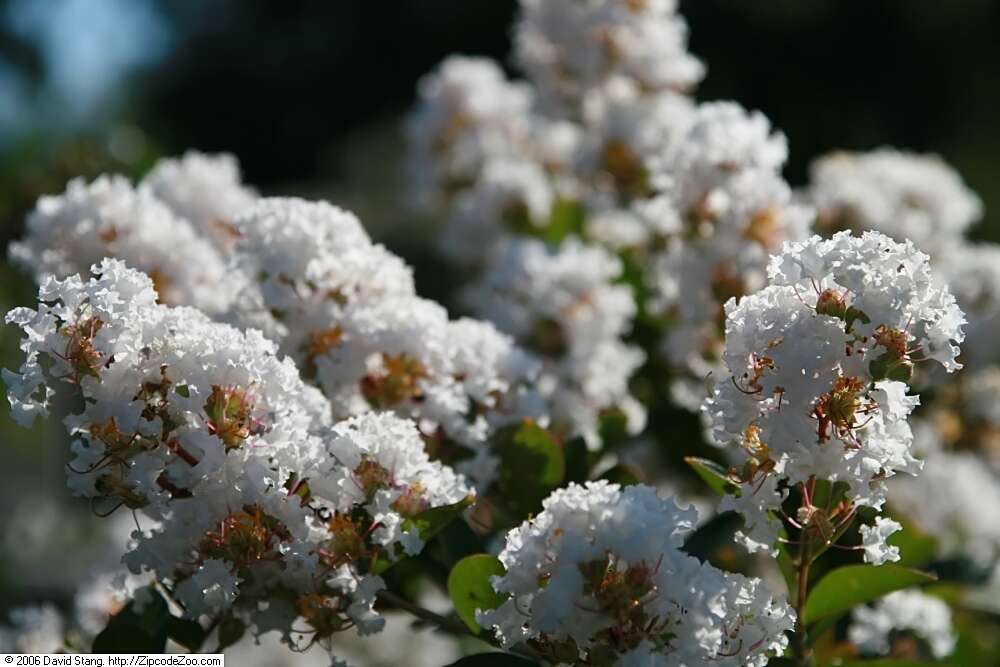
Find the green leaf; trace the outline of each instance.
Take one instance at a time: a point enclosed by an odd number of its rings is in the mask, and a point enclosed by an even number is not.
[[[494,575],[501,576],[505,573],[505,568],[497,558],[487,554],[476,554],[462,559],[452,569],[449,575],[447,585],[450,597],[458,615],[474,633],[478,633],[481,629],[475,619],[476,609],[487,610],[494,609],[499,606],[506,600],[506,596],[496,593],[489,579]]]
[[[502,433],[499,486],[512,511],[521,518],[540,511],[542,500],[561,484],[565,475],[565,461],[562,449],[550,433],[530,420]]]
[[[697,474],[707,483],[710,488],[721,495],[732,494],[739,496],[740,493],[739,488],[730,481],[728,474],[728,470],[721,465],[708,459],[690,456],[685,458],[685,462],[694,469]]]
[[[891,535],[887,541],[890,546],[895,546],[899,548],[900,560],[895,564],[909,567],[923,567],[932,561],[937,551],[937,540],[933,537],[922,533],[906,520],[900,520],[903,529]]]
[[[585,213],[584,208],[580,203],[569,200],[561,199],[556,201],[552,209],[549,222],[544,233],[544,239],[550,243],[558,244],[571,235],[577,236],[583,233]]]
[[[602,411],[599,418],[599,433],[603,447],[606,449],[616,447],[629,439],[628,426],[628,417],[621,409],[615,408],[609,408]]]
[[[406,531],[416,526],[422,539],[426,542],[432,539],[449,523],[461,515],[463,511],[475,503],[475,495],[470,495],[457,502],[449,505],[429,509],[404,521],[403,526]]]
[[[809,595],[805,612],[806,623],[813,623],[826,617],[846,612],[856,606],[876,599],[893,591],[930,582],[936,580],[935,575],[892,564],[886,564],[881,566],[861,565],[845,566],[832,571],[817,584]]]
[[[198,652],[206,637],[206,633],[199,623],[193,620],[179,618],[170,616],[167,621],[167,633],[169,638],[192,652]]]
[[[845,330],[849,333],[852,329],[855,321],[859,321],[864,324],[869,324],[871,320],[865,312],[850,305],[846,310],[844,315],[845,325]]]
[[[630,466],[624,464],[620,464],[612,467],[602,474],[600,478],[619,485],[623,487],[640,484],[642,481],[637,470]]]
[[[818,644],[830,630],[834,628],[839,621],[839,616],[829,616],[816,623],[808,629],[806,642],[808,646],[814,646]]]
[[[91,652],[98,653],[163,653],[168,635],[167,627],[170,616],[166,602],[160,593],[152,585],[138,590],[127,606],[110,619],[105,629],[95,637]],[[142,601],[141,605],[136,602],[137,598]]]
[[[501,652],[491,652],[471,655],[462,658],[446,667],[539,667],[538,663],[523,657]]]
[[[874,380],[889,379],[904,382],[908,382],[912,379],[913,371],[913,363],[907,359],[896,355],[889,351],[887,351],[872,360],[869,365],[869,370]]]

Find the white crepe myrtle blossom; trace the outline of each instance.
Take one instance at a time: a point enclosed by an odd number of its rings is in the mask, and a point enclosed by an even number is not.
[[[515,58],[539,91],[542,106],[556,114],[569,113],[589,91],[600,89],[619,78],[633,79],[644,89],[655,91],[689,91],[700,81],[704,74],[704,66],[687,51],[687,25],[677,13],[675,0],[521,0],[521,12],[515,31]]]
[[[27,219],[25,238],[10,245],[11,259],[35,275],[38,282],[50,275],[59,278],[75,275],[86,276],[90,266],[108,256],[118,258],[150,275],[161,300],[166,304],[194,306],[214,316],[223,312],[239,285],[239,278],[227,271],[223,256],[185,219],[177,216],[146,187],[135,188],[124,176],[100,176],[90,184],[82,179],[71,180],[63,194],[41,197]]]
[[[891,504],[925,534],[934,536],[937,546],[937,555],[941,558],[965,557],[981,568],[990,568],[1000,556],[1000,477],[971,452],[956,452],[936,451],[924,456],[924,470],[916,478],[902,477],[889,481],[888,497]]]
[[[670,364],[678,371],[671,388],[675,402],[695,410],[705,395],[705,378],[722,373],[724,305],[729,298],[753,293],[765,285],[768,257],[779,250],[783,242],[806,239],[812,215],[810,209],[793,202],[791,190],[779,173],[788,153],[784,134],[773,131],[767,118],[728,101],[699,105],[683,137],[654,160],[653,178],[663,185],[658,204],[645,204],[646,210],[660,218],[679,223],[664,236],[663,250],[653,254],[647,265],[647,280],[651,288],[650,310],[670,319],[662,349]]]
[[[21,345],[26,358],[19,373],[4,372],[14,416],[27,426],[37,414],[46,415],[57,389],[74,394],[82,409],[64,420],[75,441],[68,471],[69,487],[106,513],[122,504],[149,517],[123,560],[133,573],[153,572],[191,618],[233,613],[260,629],[277,628],[287,636],[297,616],[314,628],[316,641],[327,641],[332,633],[355,625],[360,632],[376,632],[382,623],[371,607],[382,580],[367,572],[373,559],[419,553],[423,540],[405,520],[426,510],[465,501],[471,493],[461,477],[439,463],[430,462],[414,424],[388,414],[365,414],[330,428],[329,405],[317,390],[303,383],[290,358],[277,358],[275,345],[255,331],[244,332],[209,320],[195,310],[157,305],[150,278],[114,260],[105,260],[86,283],[77,276],[43,282],[38,309],[17,308],[7,316],[27,334]]]
[[[969,320],[966,330],[967,335],[963,348],[962,362],[970,370],[978,370],[1000,362],[1000,355],[996,342],[1000,336],[1000,245],[989,243],[962,243],[940,252],[933,258],[942,278],[949,286]]]
[[[59,387],[77,392],[84,402],[82,411],[66,418],[67,428],[77,437],[70,487],[78,494],[93,498],[116,498],[130,507],[155,506],[213,474],[231,451],[243,458],[266,456],[289,468],[296,462],[277,459],[285,449],[297,452],[309,446],[308,431],[329,421],[328,410],[313,390],[302,384],[290,360],[278,361],[273,344],[254,331],[245,333],[214,323],[194,309],[157,306],[150,278],[112,259],[94,267],[98,276],[85,282],[75,275],[61,281],[49,278],[41,287],[39,309],[16,308],[6,318],[31,334],[21,342],[27,359],[17,374],[5,371],[4,376],[16,419],[27,426],[36,414],[48,415],[48,400]]]
[[[699,105],[685,135],[674,149],[663,153],[657,165],[658,170],[666,175],[674,175],[679,181],[676,186],[685,208],[692,208],[714,188],[722,186],[736,174],[750,170],[778,171],[787,158],[787,141],[783,133],[773,131],[769,120],[761,112],[748,112],[735,102],[712,102]]]
[[[878,231],[898,240],[908,239],[936,260],[936,254],[961,242],[965,231],[982,216],[982,200],[963,183],[959,174],[936,155],[922,155],[885,148],[865,153],[836,152],[816,160],[812,166],[808,195],[818,211],[817,227],[830,233],[842,230]]]
[[[545,407],[536,385],[540,368],[538,362],[489,324],[451,319],[439,304],[415,296],[411,268],[383,247],[372,243],[354,215],[325,203],[291,199],[263,199],[237,222],[243,235],[236,252],[236,264],[254,280],[237,305],[237,319],[263,328],[298,364],[307,379],[316,381],[329,400],[335,417],[344,418],[373,409],[389,410],[415,421],[435,455],[447,457],[455,447],[470,451],[472,458],[461,466],[485,489],[495,476],[495,458],[486,445],[497,427],[528,417],[545,421]]]
[[[206,154],[195,151],[187,151],[181,158],[160,159],[142,181],[143,186],[147,187],[179,217],[186,219],[194,225],[201,235],[211,240],[222,253],[227,254],[238,237],[234,224],[235,219],[256,201],[257,194],[242,182],[239,164],[235,156],[228,154]]]
[[[414,203],[421,207],[433,207],[447,202],[451,194],[474,181],[488,159],[517,156],[531,132],[529,114],[533,94],[525,84],[509,82],[499,65],[486,58],[452,56],[439,65],[437,69],[423,78],[419,85],[419,107],[408,120],[407,135],[413,148],[410,167]]]
[[[919,648],[904,640],[892,636],[900,634],[914,636],[926,644],[929,656],[940,660],[951,654],[956,644],[956,637],[952,627],[951,610],[946,602],[915,589],[891,592],[877,601],[873,606],[860,606],[853,611],[851,624],[848,629],[848,639],[867,655],[884,656],[889,655],[904,659],[916,659],[923,657]]]
[[[310,201],[294,198],[262,198],[235,221],[241,239],[235,250],[235,265],[249,277],[250,284],[234,305],[235,317],[240,323],[257,327],[279,343],[283,352],[297,358],[307,376],[315,373],[313,357],[321,356],[323,349],[335,343],[336,334],[328,329],[335,328],[345,308],[359,301],[393,295],[414,295],[412,270],[398,257],[371,241],[358,218],[354,214],[322,201]]]
[[[578,190],[590,213],[616,209],[627,210],[629,202],[650,196],[655,192],[657,184],[653,177],[653,168],[664,153],[672,151],[682,139],[695,116],[695,105],[688,97],[669,91],[653,94],[625,80],[587,98],[583,111],[581,139],[572,173],[580,182]]]
[[[540,165],[530,160],[495,160],[487,161],[476,180],[466,189],[456,196],[450,209],[450,217],[442,233],[440,249],[449,260],[460,266],[475,266],[481,263],[512,233],[527,233],[542,228],[549,223],[555,201],[553,186]]]
[[[898,561],[900,557],[899,547],[888,544],[888,538],[902,529],[902,525],[891,519],[880,516],[875,518],[873,526],[865,525],[860,526],[859,531],[861,538],[861,545],[864,555],[864,560],[875,565]]]
[[[764,666],[772,655],[782,655],[795,615],[782,598],[771,593],[762,581],[720,571],[682,552],[679,547],[698,519],[694,508],[680,509],[672,498],[659,498],[653,488],[642,486],[624,487],[601,481],[559,489],[543,502],[544,512],[509,532],[499,557],[507,572],[493,579],[494,589],[510,598],[498,608],[476,614],[480,625],[493,628],[505,648],[524,642],[553,662],[611,665],[679,665]]]
[[[719,379],[702,409],[710,421],[714,440],[740,456],[731,476],[740,484],[740,497],[726,496],[721,507],[743,513],[747,529],[738,535],[749,548],[774,550],[781,522],[777,515],[789,487],[800,485],[804,504],[796,520],[805,528],[823,531],[833,517],[838,522],[849,520],[858,506],[881,508],[885,499],[884,480],[900,472],[915,474],[921,467],[911,450],[913,438],[907,418],[920,398],[906,394],[914,363],[938,363],[950,372],[961,367],[956,360],[964,319],[950,292],[934,281],[926,255],[875,232],[857,238],[844,231],[825,241],[819,237],[787,245],[768,265],[769,285],[755,294],[726,303],[726,376]],[[817,479],[845,485],[845,502],[831,508],[813,506],[811,496]],[[877,550],[876,543],[892,532],[886,522],[867,532],[865,555],[879,561],[894,554]]]
[[[549,400],[553,427],[567,434],[583,436],[592,448],[600,446],[599,423],[602,413],[618,411],[626,415],[630,432],[639,432],[645,424],[645,412],[629,392],[628,380],[645,359],[641,351],[621,339],[630,330],[636,309],[630,288],[614,283],[623,270],[620,260],[602,248],[569,239],[556,250],[536,240],[510,240],[492,260],[485,274],[462,294],[467,305],[541,357],[545,366],[539,386]]]

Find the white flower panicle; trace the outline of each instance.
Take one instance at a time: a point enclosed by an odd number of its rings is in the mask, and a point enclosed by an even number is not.
[[[680,547],[698,519],[694,508],[680,509],[673,499],[659,498],[653,488],[642,486],[624,487],[602,481],[558,489],[544,503],[544,512],[509,532],[500,557],[507,573],[493,579],[494,589],[510,598],[496,609],[477,613],[479,624],[493,628],[505,648],[527,641],[535,650],[554,662],[612,665],[675,665],[692,667],[709,663],[733,667],[745,665],[763,667],[771,656],[782,654],[787,642],[784,632],[793,626],[795,615],[782,598],[772,595],[762,581],[723,572],[684,553]]]
[[[329,405],[301,379],[290,358],[278,359],[275,345],[253,329],[245,333],[209,320],[195,310],[157,305],[150,278],[114,260],[105,260],[86,283],[76,275],[61,281],[50,278],[42,285],[38,310],[16,308],[6,318],[23,329],[26,360],[18,373],[4,372],[17,420],[28,426],[37,414],[45,415],[58,388],[75,394],[82,409],[64,420],[75,441],[68,472],[69,486],[105,512],[122,505],[145,514],[153,523],[137,533],[125,561],[133,572],[151,572],[170,589],[191,618],[232,612],[262,632],[274,627],[289,635],[292,622],[301,616],[324,642],[334,632],[354,625],[362,632],[377,631],[381,621],[371,608],[382,581],[370,572],[372,562],[420,552],[423,539],[407,520],[429,509],[472,500],[462,477],[428,458],[414,424],[391,415],[370,413],[331,427]]]
[[[867,336],[886,352],[893,354],[903,349],[895,332],[903,332],[909,356],[939,362],[949,373],[962,367],[956,360],[964,334],[965,317],[949,289],[938,284],[932,273],[929,258],[908,242],[898,243],[879,233],[863,233],[859,238],[842,231],[827,241],[815,237],[802,243],[787,243],[781,254],[773,258],[767,270],[771,285],[799,288],[816,283],[824,306],[823,310],[837,312],[841,301],[859,318],[851,329],[858,335]],[[838,290],[842,294],[830,293],[822,299],[823,290]]]
[[[841,230],[878,231],[898,240],[908,239],[936,260],[936,254],[961,242],[965,231],[982,216],[982,204],[978,196],[965,185],[959,175],[938,156],[914,154],[886,148],[864,153],[836,152],[815,161],[812,166],[808,195],[818,211],[818,228],[831,233]]]
[[[864,654],[880,656],[888,655],[894,651],[893,635],[900,633],[909,634],[926,643],[929,658],[941,659],[951,654],[956,644],[956,637],[952,627],[951,611],[946,602],[915,589],[891,592],[871,606],[860,606],[853,611],[851,624],[848,629],[848,639],[858,647]],[[921,657],[919,652],[907,647],[900,657],[907,658]]]
[[[223,312],[239,286],[239,277],[228,272],[223,257],[187,220],[176,215],[146,187],[136,188],[123,176],[101,176],[89,184],[81,179],[72,179],[62,195],[41,197],[27,219],[25,239],[10,244],[11,259],[33,273],[40,284],[47,275],[62,278],[74,275],[86,276],[90,266],[107,257],[119,258],[150,275],[161,300],[167,304],[193,306],[213,315]]]
[[[808,489],[817,479],[846,485],[846,505],[833,510],[848,518],[856,506],[882,507],[885,497],[883,480],[900,472],[917,473],[921,465],[910,452],[913,438],[907,418],[919,399],[906,393],[914,364],[935,361],[950,372],[960,367],[956,360],[964,319],[952,295],[933,280],[927,257],[908,244],[899,244],[876,232],[856,237],[842,231],[829,240],[817,238],[787,245],[768,267],[769,285],[755,294],[726,303],[726,347],[724,358],[728,371],[703,405],[715,441],[739,454],[739,463],[732,475],[742,491],[739,497],[727,496],[721,507],[743,513],[747,531],[740,536],[748,547],[773,549],[780,523],[771,512],[779,511],[787,487],[801,484]],[[804,517],[807,523],[818,526],[829,518],[825,509],[813,507],[806,491],[807,508],[822,512]],[[891,532],[888,524],[874,534],[884,537]],[[878,551],[872,543],[865,554],[874,558]]]
[[[664,151],[654,163],[653,178],[664,183],[657,209],[674,209],[666,214],[657,210],[658,216],[678,221],[666,236],[663,250],[652,255],[647,270],[652,293],[651,310],[672,320],[662,346],[668,362],[679,371],[672,387],[673,398],[682,406],[696,408],[704,396],[704,378],[722,373],[724,305],[729,298],[751,294],[765,285],[768,256],[780,249],[782,242],[806,239],[812,211],[792,201],[791,190],[779,173],[788,153],[784,135],[772,131],[769,121],[759,112],[749,113],[735,103],[724,102],[699,105],[685,134],[672,149]]]
[[[486,445],[497,427],[528,417],[544,420],[545,408],[536,386],[540,365],[489,324],[451,320],[439,304],[415,296],[411,269],[401,259],[371,241],[354,215],[324,203],[290,199],[263,199],[237,222],[242,233],[235,260],[254,283],[238,304],[240,321],[259,326],[280,342],[280,349],[295,359],[307,379],[315,380],[330,400],[335,418],[344,418],[373,409],[390,410],[417,423],[430,448],[442,456],[456,447],[471,451],[473,459],[462,466],[484,490],[495,476],[494,457]]]
[[[549,400],[554,428],[571,436],[583,436],[594,449],[600,445],[599,426],[602,413],[616,410],[629,418],[629,430],[636,433],[644,427],[646,413],[629,392],[628,380],[644,359],[643,352],[620,339],[630,330],[636,308],[630,287],[614,283],[623,270],[620,260],[601,247],[569,239],[556,250],[536,240],[512,240],[505,244],[479,281],[468,287],[463,298],[477,312],[543,358],[544,370],[539,385]]]
[[[234,222],[239,215],[253,204],[257,197],[254,191],[242,183],[239,164],[235,156],[228,154],[205,154],[189,150],[181,158],[160,160],[141,182],[179,216],[191,222],[205,238],[210,239],[222,253],[227,254],[238,237]]]
[[[557,113],[569,113],[592,90],[599,90],[619,79],[633,80],[644,89],[654,91],[668,90],[685,92],[691,90],[704,76],[704,65],[687,51],[687,25],[677,13],[674,0],[522,0],[520,17],[515,29],[515,58],[539,91],[542,106]]]
[[[686,130],[684,137],[673,150],[666,151],[656,165],[664,173],[680,180],[676,186],[683,204],[691,207],[714,188],[723,187],[735,176],[746,171],[762,171],[776,173],[787,159],[788,150],[786,137],[781,132],[773,132],[769,121],[761,112],[748,112],[735,102],[714,102],[700,105]]]
[[[888,498],[893,507],[906,516],[925,534],[934,536],[937,546],[937,556],[944,558],[965,557],[983,569],[991,567],[1000,555],[1000,478],[972,452],[934,451],[924,456],[924,469],[919,476],[890,480],[888,487]]]
[[[531,134],[529,115],[533,95],[527,85],[509,82],[502,69],[493,61],[483,58],[452,56],[441,63],[435,72],[424,77],[419,84],[420,104],[408,121],[407,132],[412,150],[410,169],[414,203],[421,207],[431,207],[445,203],[453,192],[474,182],[484,164],[491,160],[516,156]]]
[[[515,34],[518,58],[531,84],[510,83],[496,64],[479,59],[449,58],[421,84],[421,99],[411,121],[412,182],[424,199],[445,205],[447,221],[440,248],[452,263],[478,272],[474,313],[491,319],[520,342],[546,358],[546,378],[558,420],[572,433],[584,435],[592,447],[599,446],[598,415],[605,410],[625,411],[635,432],[645,422],[642,409],[625,387],[645,356],[624,341],[638,308],[633,304],[626,313],[616,306],[608,327],[598,324],[598,335],[566,335],[563,351],[541,350],[510,324],[505,305],[478,304],[479,296],[506,286],[494,284],[498,276],[530,284],[537,276],[516,275],[515,267],[534,266],[539,260],[525,261],[520,255],[549,255],[546,261],[566,265],[593,257],[610,282],[622,279],[623,268],[603,269],[616,253],[637,253],[641,259],[668,234],[680,237],[684,230],[674,200],[663,191],[671,179],[663,173],[664,154],[672,155],[696,116],[694,104],[684,94],[703,76],[703,66],[686,52],[686,27],[671,0],[602,0],[543,2],[524,0]],[[764,184],[745,182],[743,192],[758,191],[762,209],[771,203]],[[627,294],[627,286],[601,286],[602,294]],[[547,252],[525,238],[540,238],[554,246]],[[606,313],[600,303],[593,309],[598,323]],[[773,196],[788,197],[787,187]],[[443,179],[442,171],[458,175]]]
[[[549,223],[554,203],[553,187],[541,167],[535,162],[527,160],[493,160],[486,163],[475,182],[456,196],[450,211],[448,222],[442,233],[441,249],[449,260],[461,266],[475,266],[491,255],[508,235],[519,231],[523,233],[542,228]]]
[[[390,295],[414,295],[413,272],[401,259],[371,241],[358,218],[352,213],[321,201],[314,202],[293,198],[262,198],[235,221],[240,237],[233,260],[251,284],[233,307],[237,321],[258,327],[280,343],[284,352],[298,358],[323,345],[312,337],[322,333],[318,325],[334,326],[348,307],[358,302]]]

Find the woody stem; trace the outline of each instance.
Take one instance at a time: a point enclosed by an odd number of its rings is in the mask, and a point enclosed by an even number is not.
[[[811,652],[807,640],[805,613],[808,596],[808,588],[810,569],[813,559],[810,550],[810,542],[804,530],[800,532],[798,557],[794,564],[797,570],[796,613],[796,624],[793,643],[793,651],[795,660],[800,667],[808,667],[811,663]],[[812,492],[814,488],[807,490],[804,483],[802,487],[804,501],[811,504]],[[810,500],[805,500],[806,496]]]

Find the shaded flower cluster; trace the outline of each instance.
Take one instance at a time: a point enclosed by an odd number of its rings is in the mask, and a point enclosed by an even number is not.
[[[510,598],[496,609],[478,614],[480,624],[493,627],[505,647],[524,642],[553,662],[624,666],[633,665],[765,665],[770,657],[783,653],[795,615],[782,598],[773,596],[762,581],[724,572],[679,550],[698,518],[694,508],[680,509],[672,498],[659,498],[653,488],[641,486],[620,487],[603,481],[571,486],[553,493],[544,503],[544,512],[509,532],[500,559],[507,573],[493,580],[494,589]]]
[[[153,572],[190,617],[232,615],[261,632],[276,628],[289,637],[297,617],[309,625],[311,640],[326,642],[333,633],[354,626],[363,634],[380,629],[382,621],[373,610],[376,593],[383,587],[377,564],[421,551],[424,542],[412,518],[429,509],[469,502],[471,492],[460,475],[429,459],[414,423],[387,413],[366,413],[333,425],[328,404],[319,391],[303,383],[290,357],[279,359],[275,345],[256,331],[243,332],[212,321],[194,309],[159,306],[150,278],[114,260],[104,260],[90,280],[47,278],[40,289],[38,309],[16,308],[7,318],[27,333],[21,344],[26,358],[19,373],[4,372],[17,419],[28,426],[36,415],[46,415],[57,392],[71,394],[83,409],[64,420],[75,441],[68,473],[70,487],[105,513],[123,505],[146,516],[146,527],[136,532],[125,562],[133,572]]]

